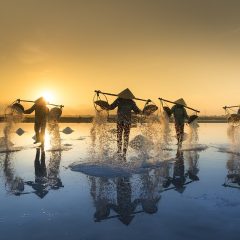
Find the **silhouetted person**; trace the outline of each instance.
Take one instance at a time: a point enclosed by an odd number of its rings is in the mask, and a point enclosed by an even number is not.
[[[225,184],[224,182],[223,186],[233,187],[237,187],[240,186],[240,161],[239,156],[234,154],[230,154],[230,158],[227,162],[226,166],[228,170],[228,175],[227,173]]]
[[[158,210],[158,203],[161,197],[160,194],[160,185],[162,184],[159,184],[161,181],[157,174],[160,173],[155,171],[151,174],[150,171],[148,171],[141,176],[142,189],[141,190],[141,196],[140,203],[141,201],[142,208],[145,213],[152,214],[156,213]]]
[[[35,123],[34,127],[36,138],[34,144],[37,143],[41,142],[42,146],[44,143],[44,139],[46,126],[49,109],[48,109],[46,100],[42,97],[40,97],[40,98],[36,100],[34,105],[31,108],[24,111],[25,114],[31,114],[34,110],[35,112]]]
[[[142,113],[141,112],[141,111],[133,100],[135,98],[133,94],[129,89],[125,89],[125,90],[118,94],[118,98],[110,105],[109,110],[112,110],[118,107],[117,116],[117,136],[118,154],[123,153],[123,156],[126,157],[127,147],[128,149],[129,138],[132,119],[131,116],[132,110],[136,114]],[[124,138],[124,142],[122,145],[122,138]]]
[[[35,173],[35,182],[31,181],[26,182],[26,184],[30,186],[35,190],[35,194],[41,198],[44,198],[48,192],[47,188],[48,186],[47,172],[46,168],[45,157],[45,151],[39,148],[36,149],[36,154],[34,163]]]
[[[185,170],[183,154],[183,152],[178,149],[177,152],[176,156],[176,160],[174,164],[174,169],[172,183],[175,187],[177,191],[181,193],[185,190],[185,186],[184,186],[186,181]]]
[[[133,203],[131,199],[132,197],[132,192],[131,185],[130,181],[128,177],[119,177],[117,180],[117,204],[112,204],[111,207],[115,212],[119,214],[119,216],[118,218],[123,224],[128,225],[129,225],[134,217],[134,212],[137,206],[140,202],[140,200],[134,200]]]
[[[23,179],[15,175],[15,171],[13,163],[12,154],[12,153],[7,152],[3,163],[3,172],[5,176],[5,186],[6,190],[16,195],[20,195],[23,191],[24,193],[24,184]]]
[[[198,176],[197,175],[199,171],[198,165],[199,153],[198,155],[197,151],[187,151],[185,154],[185,158],[188,162],[189,168],[189,170],[187,171],[189,179],[193,181],[198,181],[200,180]]]
[[[90,188],[90,193],[93,199],[94,206],[96,210],[94,214],[94,218],[95,222],[99,222],[102,220],[108,219],[110,214],[111,196],[112,190],[111,192],[111,187],[112,183],[108,179],[101,177],[97,177],[89,176]]]
[[[240,106],[237,112],[237,114],[240,114]]]
[[[182,98],[175,101],[176,104],[172,107],[171,111],[173,114],[175,122],[175,128],[177,137],[178,145],[181,146],[184,136],[184,126],[185,120],[189,118],[186,111],[187,110],[183,107],[187,105],[186,104],[185,102]]]

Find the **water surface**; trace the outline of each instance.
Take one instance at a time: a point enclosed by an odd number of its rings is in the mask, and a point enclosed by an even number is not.
[[[0,222],[1,240],[22,239],[120,239],[239,239],[240,231],[240,191],[238,182],[240,178],[240,157],[236,154],[218,150],[229,145],[226,132],[227,124],[200,124],[199,135],[199,143],[207,145],[207,149],[203,151],[191,151],[177,152],[176,146],[172,145],[168,161],[160,161],[154,166],[143,165],[140,171],[133,171],[128,174],[116,174],[116,176],[108,176],[111,168],[106,170],[106,176],[72,171],[69,167],[72,163],[91,161],[89,150],[91,141],[90,130],[91,124],[60,124],[61,148],[52,149],[51,140],[47,135],[45,158],[39,149],[34,148],[32,144],[33,124],[19,124],[15,130],[20,127],[26,131],[22,136],[12,133],[12,140],[15,146],[20,151],[0,153]],[[67,125],[75,131],[68,135],[61,132]],[[137,129],[133,129],[131,138],[137,134]],[[130,150],[128,162],[134,152]],[[1,130],[4,124],[0,124]]]

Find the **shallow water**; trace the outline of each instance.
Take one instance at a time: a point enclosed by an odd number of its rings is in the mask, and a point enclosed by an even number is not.
[[[13,130],[11,140],[18,151],[0,153],[0,231],[2,240],[25,239],[143,239],[239,239],[240,209],[240,191],[238,182],[240,177],[240,156],[234,152],[229,151],[229,141],[227,137],[227,124],[211,124],[200,124],[199,133],[199,144],[191,151],[177,152],[176,147],[173,143],[165,161],[137,154],[134,149],[130,149],[126,163],[114,162],[114,158],[103,161],[92,160],[89,152],[91,143],[90,132],[91,124],[60,124],[59,148],[53,148],[50,136],[46,136],[45,164],[39,160],[44,158],[32,144],[34,132],[32,124],[17,124],[15,131],[20,127],[26,132],[19,137]],[[75,162],[83,164],[84,170],[73,171],[68,167]],[[65,134],[61,131],[66,127],[71,127],[74,131],[70,134]],[[137,129],[133,128],[131,134],[131,140],[139,133]],[[0,124],[1,133],[4,127]]]

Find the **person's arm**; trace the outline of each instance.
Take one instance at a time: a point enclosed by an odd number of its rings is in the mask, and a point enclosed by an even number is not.
[[[133,100],[132,110],[133,110],[135,114],[140,114],[142,112],[137,106],[135,102]]]
[[[111,105],[110,103],[108,110],[114,110],[118,105],[119,101],[118,97]]]
[[[24,111],[24,114],[31,114],[35,109],[35,103],[32,107]]]
[[[171,114],[174,114],[175,108],[176,105],[174,105],[171,109]]]
[[[188,121],[189,117],[185,108],[184,109],[184,115],[185,119],[187,119]]]

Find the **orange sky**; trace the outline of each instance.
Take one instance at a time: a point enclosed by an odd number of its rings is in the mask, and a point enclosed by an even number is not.
[[[183,97],[189,106],[199,109],[202,114],[223,114],[221,107],[225,105],[240,104],[240,80],[239,56],[240,18],[238,11],[240,4],[236,1],[211,0],[207,1],[176,1],[135,0],[127,1],[105,0],[101,1],[93,0],[86,1],[66,0],[39,1],[35,0],[1,0],[0,5],[0,25],[1,33],[0,48],[1,52],[0,61],[1,67],[0,75],[1,83],[0,108],[18,98],[34,100],[45,92],[51,93],[53,102],[66,105],[64,114],[93,114],[92,98],[94,89],[99,89],[103,91],[117,93],[127,87],[131,89],[136,96],[142,98],[150,98],[156,102],[158,97],[162,97],[172,100]]]

